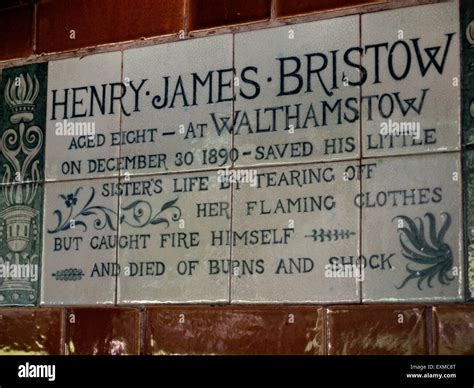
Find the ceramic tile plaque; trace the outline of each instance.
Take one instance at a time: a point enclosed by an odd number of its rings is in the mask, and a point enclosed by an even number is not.
[[[235,90],[236,98],[234,113],[234,145],[240,154],[235,165],[240,166],[277,164],[354,158],[358,156],[359,132],[359,88],[355,83],[359,77],[357,68],[359,39],[359,16],[351,16],[336,19],[243,33],[235,35],[235,65],[239,83]]]
[[[231,148],[231,134],[221,123],[232,116],[232,108],[234,79],[232,59],[232,35],[224,35],[215,37],[198,39],[124,51],[123,67],[124,81],[127,92],[124,97],[125,112],[123,112],[121,145],[122,169],[123,174],[152,173],[216,168],[230,165],[233,155]]]
[[[454,2],[406,8],[363,15],[361,25],[363,49],[362,65],[366,72],[366,79],[362,87],[362,130],[363,156],[378,156],[448,150],[457,150],[460,146],[460,63],[458,2]]]
[[[125,111],[122,101],[122,96],[127,90],[121,79],[121,70],[122,52],[109,53],[50,62],[48,70],[49,74],[48,89],[46,159],[46,169],[45,173],[47,181],[82,179],[92,177],[104,177],[118,175],[120,166],[119,151],[121,134],[120,129],[120,117]]]
[[[374,159],[369,159],[373,167],[370,176],[362,176],[362,189],[355,202],[362,208],[362,252],[361,261],[366,269],[364,282],[362,283],[363,301],[421,301],[434,300],[453,301],[462,299],[464,292],[463,287],[464,267],[462,239],[461,179],[460,154],[456,152],[423,156],[397,157]]]
[[[120,183],[119,261],[120,273],[118,280],[118,304],[162,302],[166,303],[189,302],[229,302],[230,252],[231,248],[230,239],[230,184],[214,172],[201,173],[158,175],[142,177],[134,177],[128,180],[122,179]]]
[[[45,305],[78,305],[111,304],[115,303],[115,288],[117,271],[118,195],[116,194],[118,179],[95,179],[64,182],[49,182],[45,184],[43,263],[42,299],[41,303]]]
[[[460,154],[461,132],[465,134],[466,151],[470,148],[472,104],[470,93],[474,31],[471,11],[462,12],[468,2],[451,1],[243,32],[189,39],[3,70],[0,95],[0,305],[72,305],[174,303],[350,303],[387,301],[461,301],[467,268],[464,251],[470,255],[469,280],[471,296],[474,291],[472,250],[471,153]],[[463,224],[461,158],[465,158],[467,222]],[[36,278],[14,277],[12,266],[37,269]],[[464,250],[462,231],[466,227],[468,240]]]
[[[28,66],[7,69],[3,70],[0,91],[0,171],[1,178],[0,195],[0,305],[33,305],[37,303],[40,278],[42,235],[41,231],[42,225],[43,186],[41,182],[44,178],[44,152],[45,102],[47,75],[47,64],[37,64]]]
[[[304,302],[308,303],[359,302],[359,286],[364,277],[357,263],[359,248],[359,208],[353,203],[359,192],[358,176],[362,170],[357,163],[345,162],[325,164],[311,164],[295,167],[263,168],[254,171],[255,175],[248,183],[242,180],[234,185],[232,237],[232,301],[250,303],[275,303]]]

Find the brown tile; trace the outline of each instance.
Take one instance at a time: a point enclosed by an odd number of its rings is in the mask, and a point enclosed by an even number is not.
[[[250,2],[247,0],[189,0],[189,30],[198,30],[216,27],[220,26],[247,23],[263,20],[270,18],[271,6],[271,0],[254,0]]]
[[[31,5],[26,5],[17,7],[5,9],[0,11],[0,60],[4,60],[18,58],[27,57],[33,53],[33,40],[32,36],[33,32],[33,23],[34,7]]]
[[[140,313],[138,309],[128,308],[76,308],[74,309],[68,309],[66,317],[67,324],[66,333],[66,346],[69,355],[137,355],[140,351]]]
[[[345,306],[329,307],[327,319],[328,331],[328,355],[411,355],[428,354],[425,322],[426,309],[422,306],[396,305],[365,305],[363,306]]]
[[[469,305],[433,306],[433,353],[441,355],[474,355],[474,304]]]
[[[340,8],[352,7],[375,3],[383,3],[387,0],[297,0],[299,1],[291,0],[275,0],[275,11],[277,17],[286,17],[309,13],[333,10]]]
[[[163,355],[168,354],[206,354],[229,355],[294,355],[298,354],[315,355],[323,354],[323,311],[321,307],[285,306],[281,307],[253,306],[246,307],[240,306],[217,307],[199,306],[190,307],[182,306],[171,307],[151,307],[146,310],[145,354]]]
[[[63,345],[62,314],[61,309],[34,308],[0,308],[0,355],[58,355],[62,354]]]
[[[133,40],[142,38],[176,33],[184,28],[184,0],[143,0],[138,3],[133,0],[83,0],[79,1],[69,0],[52,0],[38,3],[38,20],[37,53],[55,52],[103,44]],[[71,30],[74,30],[75,39],[71,39]]]
[[[2,0],[0,3],[0,9],[4,9],[9,8],[16,6],[18,6],[22,4],[22,1],[20,0]]]

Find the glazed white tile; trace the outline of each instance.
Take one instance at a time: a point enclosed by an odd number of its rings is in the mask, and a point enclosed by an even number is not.
[[[115,300],[117,261],[116,247],[118,214],[118,196],[114,195],[113,188],[119,178],[114,179],[100,179],[64,182],[50,182],[45,184],[44,228],[41,304],[48,305],[78,305],[113,304]]]
[[[462,226],[461,176],[460,155],[456,152],[450,153],[370,159],[365,160],[375,164],[371,178],[362,179],[362,191],[358,201],[362,206],[362,255],[367,263],[364,282],[362,282],[363,300],[395,302],[402,301],[448,301],[461,300],[463,296],[463,275],[464,268]]]
[[[46,137],[46,181],[81,179],[93,177],[110,177],[118,175],[117,162],[119,147],[116,140],[120,135],[120,101],[116,100],[112,103],[112,91],[116,96],[121,94],[121,70],[122,52],[113,52],[49,62],[48,73],[48,93]],[[103,103],[104,112],[100,111]],[[66,101],[68,105],[60,105]]]
[[[122,131],[126,137],[139,131],[145,131],[141,141],[129,142],[121,147],[122,156],[130,158],[140,157],[147,159],[141,165],[137,162],[123,166],[123,173],[136,174],[209,169],[231,164],[223,159],[212,159],[212,149],[229,149],[231,145],[231,135],[227,133],[218,134],[213,124],[213,118],[232,115],[233,83],[234,79],[232,67],[232,35],[220,36],[170,43],[124,51],[123,73],[131,88],[137,90],[138,100],[135,100],[135,94],[126,94],[125,103],[136,108],[129,116],[124,116],[122,120]],[[206,86],[199,85],[198,77]],[[196,91],[193,95],[193,85],[196,85]]]
[[[228,267],[230,258],[230,245],[213,244],[212,233],[230,230],[230,185],[219,183],[215,171],[194,173],[133,177],[128,180],[122,179],[120,239],[126,238],[130,241],[119,248],[119,262],[121,270],[118,280],[118,304],[139,303],[209,303],[229,301],[229,274],[215,268],[218,262]]]
[[[460,149],[460,46],[458,1],[419,6],[362,15],[362,45],[366,48],[361,62],[367,70],[368,77],[362,88],[362,94],[365,98],[362,102],[362,123],[363,157],[406,154]],[[389,129],[397,130],[399,125],[405,125],[408,134],[404,136],[389,136]],[[366,46],[387,43],[387,47],[379,48],[379,61],[376,60],[376,49]],[[437,63],[428,65],[431,55]],[[408,128],[413,123],[413,133],[408,132]]]
[[[233,269],[231,280],[231,300],[235,303],[311,303],[359,302],[360,281],[358,267],[340,266],[344,257],[357,257],[359,252],[359,228],[360,210],[354,205],[354,200],[359,192],[360,182],[357,178],[358,162],[336,162],[287,167],[269,167],[259,169],[256,185],[241,183],[235,186],[232,218],[234,237],[232,252]],[[343,277],[345,269],[347,276]]]
[[[236,89],[234,143],[240,154],[235,166],[265,165],[354,158],[358,156],[359,133],[358,102],[360,92],[359,87],[349,85],[348,80],[357,80],[359,76],[356,68],[344,63],[344,54],[348,49],[359,46],[359,15],[243,33],[235,34],[235,59],[236,73],[241,83]],[[297,72],[295,76],[281,76]],[[315,70],[312,74],[308,75],[308,70]],[[331,113],[329,107],[333,108],[335,112]],[[318,74],[317,69],[322,69]]]

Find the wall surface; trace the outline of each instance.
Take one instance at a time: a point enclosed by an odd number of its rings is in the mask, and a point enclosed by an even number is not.
[[[182,0],[170,1],[94,0],[10,0],[0,4],[0,306],[0,348],[2,354],[474,354],[473,262],[474,210],[472,135],[472,69],[474,61],[474,9],[465,1],[398,1]]]

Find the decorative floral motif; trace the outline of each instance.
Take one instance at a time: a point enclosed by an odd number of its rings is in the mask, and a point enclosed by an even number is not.
[[[82,187],[79,187],[75,192],[65,195],[60,193],[59,197],[64,200],[66,206],[70,210],[66,218],[60,210],[56,209],[53,213],[57,218],[57,227],[48,230],[49,233],[56,233],[68,230],[73,227],[81,226],[85,232],[87,229],[87,225],[84,219],[89,216],[96,216],[93,225],[96,230],[101,230],[106,227],[114,231],[117,231],[117,221],[118,215],[116,210],[103,206],[93,205],[93,201],[95,197],[95,189],[91,187],[91,194],[89,198],[79,211],[75,212],[75,207],[78,201],[78,197]],[[128,205],[121,208],[119,224],[126,224],[132,227],[141,228],[149,224],[153,225],[164,224],[169,227],[170,221],[164,214],[166,212],[172,212],[171,217],[171,221],[178,221],[181,217],[181,209],[176,204],[178,197],[163,204],[158,212],[154,214],[153,208],[149,202],[142,200],[137,200]]]
[[[84,273],[82,269],[78,268],[69,268],[62,270],[58,270],[58,271],[52,274],[52,275],[56,280],[67,281],[76,281],[81,280],[84,275]]]
[[[338,230],[324,229],[320,229],[313,229],[311,235],[305,235],[306,238],[312,238],[314,242],[336,241],[340,240],[349,239],[351,236],[357,234],[347,229],[343,230],[344,229]]]
[[[69,208],[75,206],[77,203],[77,195],[76,197],[77,190],[76,193],[72,193],[67,195],[67,197],[63,196],[65,195],[61,195],[59,196],[65,200],[65,205]]]
[[[403,226],[398,229],[400,233],[399,240],[402,247],[402,255],[411,262],[422,267],[419,269],[414,269],[407,263],[406,268],[409,274],[398,288],[401,289],[412,279],[418,279],[417,284],[418,289],[422,290],[422,284],[425,279],[428,287],[432,288],[432,281],[436,276],[440,284],[447,285],[455,278],[450,275],[453,265],[453,255],[450,246],[444,242],[445,235],[451,224],[451,217],[449,213],[441,213],[446,218],[438,233],[436,229],[436,220],[434,215],[428,212],[424,216],[428,221],[428,225],[429,241],[425,235],[425,227],[422,219],[418,217],[416,219],[419,223],[418,227],[412,219],[406,216],[401,215],[394,217],[392,221],[397,219],[403,221]]]
[[[42,190],[41,185],[44,142],[44,126],[45,122],[44,101],[46,93],[46,64],[28,66],[21,69],[5,69],[4,76],[3,100],[0,104],[4,114],[0,119],[1,130],[0,145],[1,154],[0,166],[2,170],[0,194],[2,198],[0,216],[1,224],[0,228],[1,252],[6,261],[10,263],[31,264],[35,261],[40,262],[41,236],[36,225],[41,224],[41,202]],[[0,304],[34,304],[37,297],[37,284],[30,279],[9,279],[0,279]],[[39,111],[38,106],[42,107]]]
[[[466,37],[471,47],[474,47],[474,20],[472,20],[467,26],[465,33],[466,33]]]

